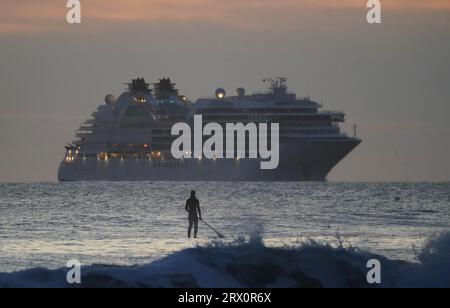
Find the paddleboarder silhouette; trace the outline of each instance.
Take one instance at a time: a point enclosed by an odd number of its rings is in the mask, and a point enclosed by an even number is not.
[[[219,238],[223,239],[225,236],[219,232],[205,221],[202,217],[199,200],[196,197],[196,192],[191,190],[191,197],[186,202],[185,210],[188,212],[189,227],[188,228],[188,238],[191,238],[192,228],[194,228],[194,238],[197,238],[198,230],[198,225],[200,219],[203,223],[216,233]]]
[[[188,238],[191,238],[192,229],[194,226],[194,238],[197,238],[198,231],[198,227],[199,219],[202,220],[200,205],[199,201],[196,197],[196,193],[195,191],[191,191],[191,196],[186,202],[185,210],[188,212],[188,219],[189,223],[188,232]]]

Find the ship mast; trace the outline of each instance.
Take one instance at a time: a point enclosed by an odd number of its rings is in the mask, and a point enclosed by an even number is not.
[[[273,79],[274,78],[269,78],[263,79],[263,82],[267,84],[267,88],[274,94],[286,94],[287,92],[287,78],[285,77],[280,77]]]
[[[132,82],[130,83],[124,83],[128,86],[128,90],[132,92],[144,92],[151,91],[149,88],[150,84],[146,83],[144,78],[139,78],[135,79],[132,79]]]

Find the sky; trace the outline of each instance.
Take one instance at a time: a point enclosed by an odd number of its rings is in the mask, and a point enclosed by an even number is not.
[[[65,0],[17,1],[0,0],[0,182],[56,181],[57,168],[64,155],[64,145],[72,140],[78,125],[94,111],[108,93],[119,95],[130,78],[145,77],[149,82],[167,76],[176,82],[181,93],[193,99],[212,95],[217,87],[222,87],[233,93],[239,85],[250,91],[264,90],[261,79],[271,76],[286,76],[291,90],[324,103],[326,109],[346,111],[348,122],[342,126],[348,132],[356,122],[363,143],[332,171],[328,179],[334,181],[450,181],[450,120],[450,0],[382,0],[382,25],[369,25],[366,21],[366,0],[229,0],[225,1],[213,0],[82,0],[82,24],[68,25],[65,18],[67,10]]]

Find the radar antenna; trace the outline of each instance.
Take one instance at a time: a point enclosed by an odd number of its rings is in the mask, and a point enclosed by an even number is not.
[[[136,79],[132,79],[132,82],[130,83],[126,83],[128,86],[129,91],[134,92],[141,92],[152,91],[149,89],[149,85],[151,84],[146,83],[144,78],[138,78]]]
[[[173,96],[179,97],[179,93],[178,89],[175,88],[176,84],[171,82],[170,78],[163,78],[158,80],[158,82],[154,83],[155,95],[158,100],[168,99],[169,98]]]
[[[279,77],[274,79],[272,78],[267,78],[263,79],[263,82],[267,84],[268,89],[274,94],[286,94],[288,89],[287,84],[287,78],[285,77]]]

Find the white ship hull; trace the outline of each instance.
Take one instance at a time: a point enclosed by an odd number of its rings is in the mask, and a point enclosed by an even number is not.
[[[324,181],[331,170],[338,163],[360,143],[360,139],[346,138],[330,140],[312,140],[280,144],[280,162],[278,168],[271,170],[260,170],[260,159],[218,159],[214,160],[202,159],[167,160],[129,159],[118,159],[100,160],[93,158],[82,159],[78,158],[69,163],[63,161],[60,166],[58,174],[59,181]]]

